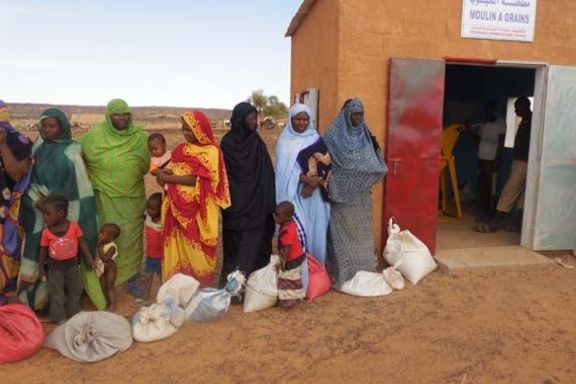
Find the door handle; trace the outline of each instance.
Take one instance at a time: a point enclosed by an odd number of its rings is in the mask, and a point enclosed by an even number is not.
[[[392,167],[388,167],[391,168],[392,168],[392,174],[395,175],[397,174],[398,161],[399,163],[400,159],[399,159],[389,159],[388,161],[392,163],[393,164]]]

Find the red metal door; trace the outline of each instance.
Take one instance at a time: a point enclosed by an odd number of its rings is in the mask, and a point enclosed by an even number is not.
[[[438,202],[439,156],[440,156],[444,92],[445,65],[444,61],[402,58],[390,59],[387,140],[387,162],[389,169],[386,179],[384,194],[384,238],[388,237],[386,231],[388,219],[394,216],[401,229],[408,229],[424,242],[434,255],[435,248]]]

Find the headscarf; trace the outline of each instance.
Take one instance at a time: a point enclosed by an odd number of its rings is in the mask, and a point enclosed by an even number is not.
[[[332,158],[332,170],[329,187],[329,196],[332,201],[339,203],[345,203],[351,201],[357,194],[368,190],[385,176],[387,169],[380,150],[375,148],[372,141],[370,132],[364,120],[356,127],[352,127],[351,118],[352,113],[364,113],[364,108],[360,99],[354,98],[348,101],[325,133],[324,139]]]
[[[297,188],[301,171],[297,161],[297,157],[301,150],[311,145],[320,139],[320,136],[312,124],[310,108],[304,104],[296,104],[289,110],[288,122],[278,139],[276,147],[276,199],[277,203],[284,201],[290,201],[297,192]],[[305,131],[301,133],[295,131],[292,125],[292,119],[301,112],[305,112],[310,117],[310,123]],[[293,172],[296,167],[298,172]]]
[[[250,130],[246,125],[245,121],[248,115],[257,112],[256,108],[247,102],[242,102],[234,107],[231,119],[231,130],[222,138],[221,145],[228,174],[232,206],[223,211],[223,224],[224,228],[238,231],[256,228],[264,224],[272,213],[275,205],[274,169],[265,144],[255,130]]]
[[[135,125],[131,119],[127,128],[123,130],[114,129],[110,115],[115,114],[131,113],[130,109],[125,101],[120,99],[114,99],[108,104],[105,116],[105,122],[96,125],[87,133],[77,140],[81,145],[84,156],[92,181],[94,189],[105,193],[111,197],[138,197],[145,196],[143,176],[149,171],[150,155],[147,143],[148,134],[140,127]]]
[[[210,159],[210,155],[205,157],[206,160],[213,160],[210,164],[206,164],[207,168],[211,173],[210,180],[211,184],[207,183],[204,187],[206,191],[201,193],[207,193],[220,207],[225,208],[229,207],[231,203],[228,182],[228,178],[222,151],[215,138],[208,118],[203,112],[199,111],[185,112],[181,117],[190,127],[194,135],[200,143],[200,147],[205,147],[205,150],[211,153],[210,148],[214,148],[217,153],[216,159]],[[177,160],[178,154],[173,154],[173,161]],[[184,143],[184,146],[189,148],[193,144]],[[205,210],[201,210],[201,214],[205,215]]]

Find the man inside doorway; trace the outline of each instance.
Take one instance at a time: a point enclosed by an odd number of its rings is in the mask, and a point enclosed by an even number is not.
[[[473,228],[474,231],[482,233],[489,233],[497,231],[502,220],[513,208],[523,209],[527,170],[527,165],[530,141],[531,120],[532,116],[530,100],[526,97],[519,97],[514,104],[516,115],[520,117],[521,121],[518,127],[515,138],[513,152],[514,158],[511,169],[510,175],[500,196],[496,209],[496,214],[492,220],[486,224],[479,224]]]

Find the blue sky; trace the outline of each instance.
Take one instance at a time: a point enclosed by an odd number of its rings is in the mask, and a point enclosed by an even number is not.
[[[132,106],[154,105],[194,107],[232,108],[236,103],[247,98],[253,90],[261,89],[268,95],[276,95],[285,103],[290,102],[290,39],[283,36],[302,0],[258,0],[122,1],[0,0],[0,35],[2,39],[2,57],[0,61],[0,99],[10,102],[97,105],[105,105],[111,98],[122,97]]]

